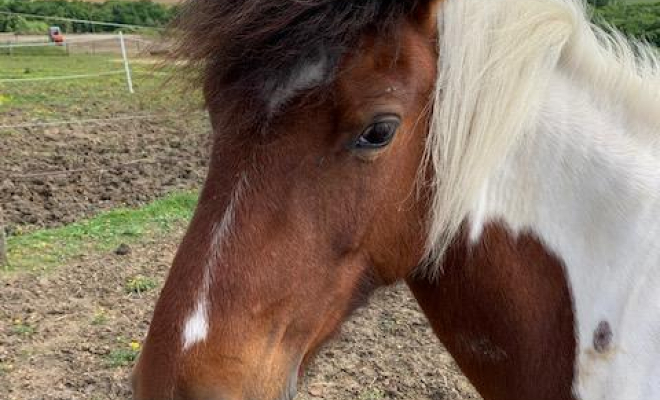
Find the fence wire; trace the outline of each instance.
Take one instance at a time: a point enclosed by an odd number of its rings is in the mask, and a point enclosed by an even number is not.
[[[103,72],[92,74],[67,75],[59,76],[46,77],[30,78],[20,78],[4,79],[0,79],[0,82],[4,83],[17,82],[23,82],[46,81],[66,80],[73,79],[80,79],[97,77],[113,75],[121,74],[125,74],[125,70],[117,70],[115,71]]]
[[[119,121],[144,120],[148,120],[160,118],[179,117],[184,113],[180,113],[145,114],[116,116],[117,117],[99,118],[77,119],[50,121],[30,123],[26,123],[7,125],[0,125],[0,130],[16,129],[38,127],[43,127],[67,125],[103,124],[107,124]],[[200,116],[204,114],[201,112],[187,112],[186,116],[198,115]]]

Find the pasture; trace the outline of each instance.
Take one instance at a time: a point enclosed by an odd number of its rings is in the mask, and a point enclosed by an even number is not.
[[[3,399],[129,399],[128,375],[146,333],[155,301],[195,203],[196,191],[204,179],[210,130],[197,93],[184,92],[177,80],[169,80],[171,69],[155,69],[158,60],[142,56],[131,63],[136,94],[128,94],[122,73],[74,80],[42,81],[38,78],[121,70],[121,62],[116,55],[31,54],[0,56],[0,198],[6,226],[11,264],[0,272],[0,387]],[[406,289],[399,287],[379,292],[369,307],[361,310],[346,324],[336,341],[324,348],[308,373],[298,399],[363,399],[465,400],[478,398],[436,339]],[[34,79],[10,82],[6,79]]]

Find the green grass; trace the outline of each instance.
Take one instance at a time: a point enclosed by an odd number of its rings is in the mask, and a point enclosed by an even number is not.
[[[125,289],[127,293],[131,293],[140,294],[151,290],[157,287],[156,281],[151,278],[139,275],[138,276],[131,278],[126,282]]]
[[[122,66],[119,62],[112,62],[112,58],[104,55],[99,56],[83,55],[78,55],[64,56],[60,58],[54,58],[44,54],[40,48],[34,48],[40,50],[39,54],[33,55],[24,55],[12,56],[0,55],[0,79],[40,78],[46,77],[84,74],[85,73],[90,74],[113,70],[121,70]],[[4,83],[10,89],[11,83]],[[86,86],[85,82],[81,81],[81,86]]]
[[[36,47],[13,47],[15,48],[4,47],[0,48],[0,56],[58,56],[65,57],[68,55],[67,51],[65,47],[57,46],[40,47],[34,46]]]
[[[128,92],[122,61],[120,55],[73,55],[69,56],[33,55],[8,56],[0,54],[0,80],[31,79],[57,76],[86,75],[98,73],[118,72],[114,75],[51,81],[26,81],[0,82],[0,125],[60,120],[94,118],[102,118],[119,115],[158,114],[172,114],[185,115],[199,108],[201,97],[199,93],[182,93],[185,87],[181,79],[172,79],[172,74],[177,69],[173,67],[162,66],[160,60],[151,58],[133,59],[131,65],[135,95]]]
[[[109,319],[107,313],[103,310],[98,310],[94,315],[91,321],[91,325],[95,326],[104,325],[108,322]]]
[[[26,323],[20,322],[16,322],[12,328],[12,332],[16,335],[28,337],[33,335],[36,331],[36,328]]]
[[[109,367],[116,368],[126,366],[132,364],[137,358],[140,352],[135,350],[128,348],[130,349],[119,349],[111,351],[107,356],[107,363]]]
[[[137,341],[133,340],[127,343],[124,337],[119,336],[115,339],[119,348],[113,350],[104,356],[107,364],[110,367],[116,368],[126,366],[132,364],[137,358],[140,352],[141,344]]]
[[[385,394],[381,389],[375,388],[371,388],[365,390],[360,393],[358,399],[361,400],[379,400],[385,398]]]
[[[197,194],[187,192],[172,194],[139,209],[117,209],[103,213],[94,218],[75,223],[61,228],[46,229],[8,238],[8,252],[10,264],[4,271],[26,270],[37,271],[47,270],[68,260],[89,253],[110,252],[123,243],[136,243],[146,237],[152,237],[170,231],[175,227],[183,226],[190,219],[197,200]],[[143,278],[135,283],[136,289],[147,290],[151,288],[149,281]]]

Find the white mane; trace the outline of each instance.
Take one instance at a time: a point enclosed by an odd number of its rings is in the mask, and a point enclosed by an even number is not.
[[[660,116],[657,111],[660,104],[660,58],[649,46],[629,41],[616,31],[607,32],[592,25],[586,13],[586,5],[580,0],[445,0],[438,15],[439,45],[438,75],[430,135],[427,142],[425,161],[431,166],[434,174],[431,184],[434,192],[427,248],[432,274],[436,272],[443,254],[461,227],[491,171],[497,166],[534,131],[533,126],[551,75],[559,70],[581,83],[604,108],[625,111],[629,118],[644,120],[653,127],[660,127]],[[652,135],[639,140],[658,141]]]

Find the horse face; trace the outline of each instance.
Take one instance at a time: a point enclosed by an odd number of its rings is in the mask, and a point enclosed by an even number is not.
[[[375,287],[401,279],[416,266],[423,254],[427,206],[416,185],[422,159],[435,74],[436,45],[420,24],[402,20],[396,40],[377,39],[377,35],[363,37],[360,48],[342,58],[329,85],[286,100],[297,88],[282,87],[277,101],[278,114],[272,117],[266,129],[248,132],[224,124],[222,105],[210,106],[217,134],[209,174],[194,218],[180,248],[157,306],[133,379],[136,399],[288,399],[295,390],[297,378],[304,365],[356,307],[363,303]],[[308,82],[325,66],[304,65],[289,84]]]

